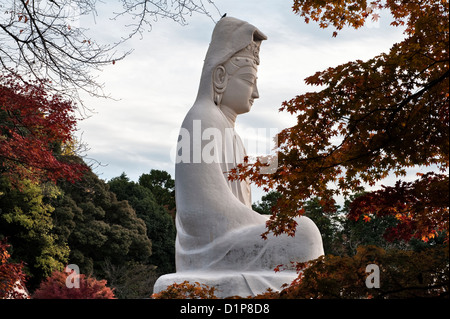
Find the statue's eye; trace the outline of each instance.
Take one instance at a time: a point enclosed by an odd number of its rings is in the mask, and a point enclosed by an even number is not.
[[[239,76],[241,79],[247,82],[252,85],[255,84],[256,78],[253,74],[243,74]]]

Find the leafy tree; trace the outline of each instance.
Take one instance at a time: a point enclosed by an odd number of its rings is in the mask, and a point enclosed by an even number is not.
[[[281,195],[280,193],[274,191],[270,191],[265,195],[261,197],[261,201],[256,203],[252,204],[252,209],[255,211],[259,212],[260,214],[271,215],[273,207],[277,204],[278,199],[282,196]]]
[[[174,210],[176,205],[175,202],[175,181],[171,178],[170,174],[165,171],[152,169],[149,174],[142,174],[139,178],[139,185],[143,186],[147,188],[151,191],[154,196],[157,203],[162,206],[166,206],[169,211]]]
[[[62,179],[73,181],[78,179],[86,167],[79,163],[67,163],[57,148],[71,141],[73,133],[76,127],[76,120],[73,113],[74,107],[72,103],[64,100],[59,96],[48,94],[42,85],[19,84],[17,77],[7,77],[0,75],[0,174],[9,178],[15,185],[23,180],[28,179],[34,182],[56,181]]]
[[[151,241],[147,236],[146,226],[143,220],[138,217],[132,207],[125,201],[118,201],[115,194],[110,191],[108,185],[97,177],[92,171],[87,171],[81,181],[75,183],[63,182],[59,184],[63,194],[51,202],[54,207],[53,219],[56,233],[67,241],[71,249],[69,259],[71,263],[77,264],[84,273],[93,273],[100,278],[104,277],[103,264],[108,261],[116,265],[124,265],[128,262],[133,261],[146,263],[149,259],[152,249]],[[74,158],[73,161],[81,161],[81,159]]]
[[[8,251],[8,249],[10,246],[5,239],[0,241],[0,299],[8,298],[19,299],[23,299],[27,298],[27,294],[21,291],[26,291],[26,287],[24,285],[26,281],[27,277],[23,270],[24,265],[23,262],[19,263],[12,263],[8,260],[11,256]]]
[[[402,238],[398,236],[392,236],[390,231],[397,228],[400,222],[396,217],[389,214],[370,215],[365,215],[360,218],[353,218],[351,208],[363,198],[365,198],[366,193],[361,193],[350,196],[341,207],[336,206],[335,212],[328,212],[320,205],[320,201],[316,198],[309,200],[305,203],[305,215],[314,220],[322,234],[325,253],[340,256],[354,256],[357,252],[358,247],[363,246],[376,246],[386,250],[409,250],[420,251],[436,245],[442,245],[445,240],[445,233],[436,233],[435,236],[424,241],[418,238]]]
[[[423,251],[419,252],[400,250],[387,250],[374,246],[360,246],[354,256],[338,256],[330,255],[322,256],[310,262],[298,264],[299,277],[281,291],[277,292],[270,290],[252,298],[255,299],[388,299],[411,298],[448,298],[450,286],[449,267],[449,252],[448,245],[441,245],[436,247],[430,247]],[[171,285],[165,290],[151,296],[155,299],[183,299],[187,298],[206,299],[216,299],[215,288],[197,283],[182,282],[184,283]],[[367,281],[371,279],[366,266],[373,264],[379,267],[379,287],[375,289],[367,286]]]
[[[330,255],[321,257],[308,263],[299,267],[302,271],[298,279],[280,293],[273,293],[264,297],[287,299],[358,299],[365,298],[388,299],[430,297],[448,297],[450,287],[449,274],[449,252],[448,245],[441,245],[437,247],[432,247],[420,252],[400,250],[387,250],[374,246],[360,246],[354,256],[336,256]],[[366,271],[369,264],[376,264],[380,270],[380,287],[375,289],[367,288],[366,281],[369,275]]]
[[[209,287],[208,285],[197,283],[199,282],[191,283],[187,282],[189,281],[185,281],[179,284],[175,283],[167,287],[165,290],[158,293],[152,294],[152,299],[218,299],[215,295],[215,287]]]
[[[279,133],[278,168],[274,174],[260,174],[260,169],[263,164],[259,162],[239,167],[239,178],[249,177],[256,184],[275,189],[282,194],[268,228],[268,232],[280,233],[286,231],[291,234],[295,231],[291,219],[305,212],[304,204],[307,199],[316,196],[321,198],[322,206],[329,211],[334,209],[333,195],[342,194],[346,195],[362,191],[362,183],[373,185],[390,174],[405,175],[407,167],[435,165],[443,174],[449,166],[449,2],[439,0],[417,1],[387,1],[375,0],[370,2],[370,7],[389,10],[393,16],[392,26],[405,25],[405,39],[393,45],[388,53],[383,53],[366,61],[352,61],[317,73],[305,79],[307,84],[320,87],[320,91],[303,94],[283,103],[280,109],[296,116],[297,124]],[[397,231],[402,238],[407,238],[405,228],[409,228],[409,237],[418,235],[427,239],[438,231],[446,232],[448,238],[448,215],[448,201],[440,201],[430,209],[417,203],[429,203],[429,196],[438,189],[437,194],[449,193],[448,171],[446,175],[426,175],[416,183],[420,191],[410,185],[399,185],[397,194],[405,199],[415,197],[413,201],[405,200],[408,206],[398,217]],[[307,21],[317,21],[323,29],[333,25],[336,29],[334,36],[346,25],[356,28],[361,27],[370,16],[368,2],[347,0],[327,2],[316,0],[294,0],[293,10]],[[383,205],[390,205],[392,209],[383,208],[383,214],[397,215],[397,202],[388,203],[384,201]],[[367,210],[358,209],[353,215],[359,212],[368,214]],[[335,189],[328,187],[333,184],[339,186]]]
[[[66,241],[62,240],[53,231],[54,226],[51,215],[54,209],[47,201],[49,198],[58,196],[57,189],[49,184],[47,187],[26,180],[21,182],[20,189],[11,188],[10,183],[4,178],[0,178],[0,238],[7,238],[12,247],[11,253],[13,260],[20,260],[26,263],[26,271],[30,276],[29,281],[29,288],[32,289],[43,279],[50,275],[55,270],[61,270],[68,259],[69,253],[69,248]]]
[[[342,228],[342,224],[344,221],[344,219],[340,213],[337,208],[333,211],[327,211],[322,207],[318,198],[314,198],[307,201],[304,207],[305,211],[304,216],[311,218],[317,226],[322,236],[323,246],[325,254],[336,254],[341,247],[341,243],[338,239]]]
[[[114,293],[112,289],[106,286],[106,280],[97,280],[92,277],[87,277],[83,274],[76,274],[79,283],[79,287],[73,287],[71,288],[67,287],[66,282],[70,274],[66,272],[56,271],[44,281],[40,285],[33,295],[33,299],[115,299]]]
[[[118,177],[111,179],[108,183],[110,188],[116,195],[119,200],[127,200],[135,210],[138,217],[145,221],[147,229],[147,236],[152,240],[152,255],[148,261],[157,267],[157,272],[162,273],[174,272],[175,268],[175,243],[176,231],[173,219],[162,205],[173,200],[172,194],[169,187],[175,184],[168,173],[161,171],[152,170],[151,174],[142,174],[139,180],[139,184],[129,180],[125,173]],[[160,178],[156,180],[152,178],[156,176]]]
[[[386,229],[385,237],[390,240],[401,239],[408,241],[413,237],[428,241],[438,235],[438,232],[443,232],[448,237],[449,222],[448,209],[449,202],[448,183],[448,176],[430,173],[422,175],[420,179],[410,183],[404,182],[397,182],[394,187],[385,187],[381,190],[372,192],[359,197],[352,202],[350,206],[349,218],[357,220],[362,216],[367,220],[375,219],[380,220],[380,217],[389,217],[396,222]]]
[[[360,193],[351,196],[345,201],[344,206],[338,211],[342,218],[339,232],[336,234],[333,254],[343,256],[345,255],[352,256],[356,255],[358,246],[368,246],[373,245],[382,248],[386,250],[397,249],[405,250],[412,249],[408,241],[403,241],[398,238],[391,238],[388,241],[385,235],[389,229],[396,227],[399,222],[395,217],[389,215],[373,218],[366,215],[361,218],[350,218],[350,206],[361,197],[365,196],[365,193]]]
[[[103,266],[103,270],[106,278],[107,278],[109,286],[114,288],[114,294],[119,299],[137,299],[148,298],[153,292],[154,284],[158,278],[159,274],[154,265],[131,261],[123,265],[115,265],[108,261],[106,261]]]

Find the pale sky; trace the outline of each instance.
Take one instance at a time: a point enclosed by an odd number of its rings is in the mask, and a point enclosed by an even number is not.
[[[87,156],[107,166],[99,166],[94,170],[102,179],[108,180],[124,172],[135,182],[140,175],[154,169],[166,170],[174,177],[174,163],[171,157],[171,150],[175,145],[179,128],[184,117],[196,98],[203,62],[215,23],[207,16],[196,14],[187,18],[188,26],[182,26],[170,20],[160,20],[154,23],[151,32],[144,32],[143,37],[136,36],[122,47],[123,51],[134,50],[128,57],[104,69],[99,76],[99,80],[105,83],[105,91],[111,94],[114,100],[85,97],[86,106],[94,110],[89,118],[79,122],[78,136],[82,135],[82,141],[88,144]],[[332,37],[333,28],[321,29],[314,23],[307,24],[291,10],[292,0],[219,0],[214,1],[220,13],[210,6],[210,11],[216,21],[224,14],[247,21],[257,27],[269,37],[262,44],[260,54],[261,62],[258,73],[258,87],[260,98],[254,102],[251,112],[237,118],[237,129],[245,143],[253,138],[252,132],[269,132],[274,129],[281,130],[295,124],[295,117],[278,111],[283,101],[315,89],[304,84],[304,79],[318,71],[357,59],[366,60],[388,50],[395,43],[404,39],[402,29],[389,26],[389,13],[380,12],[380,19],[358,30],[349,29],[341,31],[336,38]],[[99,8],[96,23],[91,28],[91,32],[98,40],[113,41],[126,34],[121,21],[112,21],[104,14],[114,2],[108,2]],[[253,199],[258,200],[263,193],[253,185]],[[264,138],[260,133],[256,138]]]

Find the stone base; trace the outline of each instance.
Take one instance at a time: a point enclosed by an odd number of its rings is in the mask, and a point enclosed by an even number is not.
[[[198,282],[216,288],[215,295],[219,298],[224,298],[234,296],[239,296],[243,297],[254,296],[266,292],[269,287],[274,291],[280,291],[283,284],[289,284],[299,275],[294,271],[283,271],[275,273],[274,271],[235,272],[227,272],[212,271],[208,272],[188,272],[167,274],[159,277],[154,286],[154,294],[164,290],[170,285],[175,283],[179,284],[188,281],[192,284]]]

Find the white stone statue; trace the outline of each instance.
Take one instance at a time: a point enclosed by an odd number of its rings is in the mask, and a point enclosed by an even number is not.
[[[260,237],[265,231],[267,217],[252,210],[249,181],[228,181],[228,172],[242,162],[246,154],[241,140],[234,129],[237,115],[249,112],[255,99],[259,97],[256,83],[259,60],[259,49],[262,41],[268,38],[250,23],[226,16],[216,24],[204,63],[197,99],[182,123],[177,150],[177,160],[175,173],[176,215],[177,238],[176,243],[176,273],[162,276],[156,282],[153,292],[159,292],[175,282],[180,283],[184,281],[199,282],[216,287],[218,297],[255,295],[270,289],[279,290],[284,283],[289,283],[298,276],[294,270],[275,273],[274,268],[281,264],[288,266],[291,261],[302,262],[314,259],[324,254],[321,235],[315,224],[307,217],[297,218],[296,237],[281,235],[276,237],[271,235],[265,240]]]

